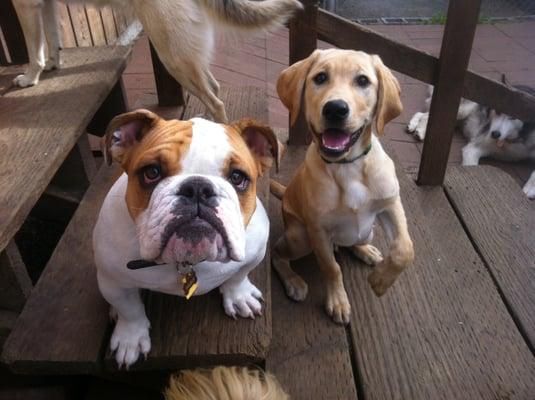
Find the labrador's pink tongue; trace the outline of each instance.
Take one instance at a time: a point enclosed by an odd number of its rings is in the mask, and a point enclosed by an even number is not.
[[[331,129],[325,131],[322,135],[322,142],[325,147],[333,149],[342,149],[349,143],[350,139],[350,135],[344,131]]]

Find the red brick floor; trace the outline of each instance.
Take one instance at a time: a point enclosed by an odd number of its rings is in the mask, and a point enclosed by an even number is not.
[[[274,33],[267,35],[260,34],[236,37],[222,40],[217,44],[212,64],[212,71],[222,85],[237,86],[245,86],[249,85],[266,88],[269,98],[269,124],[276,128],[288,128],[288,113],[277,97],[275,86],[278,75],[288,64],[288,30],[282,29]],[[480,25],[477,30],[470,62],[470,69],[493,79],[499,79],[504,72],[509,83],[535,86],[535,22]],[[426,85],[407,76],[396,73],[402,87],[402,99],[405,111],[387,127],[386,136],[407,172],[416,174],[423,145],[405,132],[405,126],[414,113],[421,110],[427,91]],[[147,39],[143,36],[135,45],[132,59],[124,74],[124,78],[129,104],[134,108],[156,103],[156,92]],[[391,38],[437,56],[440,50],[443,26],[433,25],[410,25],[406,26],[374,25],[373,29]],[[529,176],[534,166],[527,163],[500,163],[489,160],[489,164],[497,165],[512,175],[519,183],[523,183]],[[454,165],[460,164],[462,148],[466,140],[459,134],[455,134],[448,164]],[[330,47],[324,43],[320,43],[319,47]]]

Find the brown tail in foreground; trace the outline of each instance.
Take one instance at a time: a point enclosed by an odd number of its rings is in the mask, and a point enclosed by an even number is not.
[[[280,183],[272,179],[270,179],[270,191],[274,196],[280,200],[281,200],[283,196],[286,189],[286,187]]]

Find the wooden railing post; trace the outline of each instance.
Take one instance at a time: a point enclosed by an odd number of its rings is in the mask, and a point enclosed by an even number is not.
[[[159,105],[163,107],[183,106],[185,104],[181,85],[173,78],[161,61],[151,42],[150,45],[151,56],[156,84]]]
[[[457,112],[463,91],[464,80],[469,61],[478,18],[481,0],[450,0],[435,83],[426,135],[422,154],[417,183],[423,185],[442,185],[447,165],[449,152],[456,123]]]
[[[15,10],[10,0],[8,1],[0,1],[0,24],[7,47],[7,48],[12,64],[23,64],[28,62],[28,57],[23,33]],[[3,64],[7,64],[7,55],[4,54],[1,58]],[[0,42],[0,53],[3,53],[2,46]]]
[[[290,23],[289,40],[289,59],[290,65],[307,57],[317,48],[317,28],[318,0],[301,0],[306,9],[294,17]],[[301,145],[309,143],[308,127],[304,118],[303,108],[296,122],[289,130],[289,139],[288,143],[294,145]]]

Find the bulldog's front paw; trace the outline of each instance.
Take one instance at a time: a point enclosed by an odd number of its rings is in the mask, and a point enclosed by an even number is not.
[[[232,282],[227,282],[220,286],[220,291],[223,297],[223,304],[226,314],[235,319],[237,315],[238,315],[244,318],[250,318],[254,319],[255,315],[262,315],[262,306],[260,302],[262,299],[262,292],[252,284],[247,277],[238,283]]]
[[[39,77],[40,76],[33,76],[30,74],[22,74],[14,78],[13,83],[13,84],[22,88],[32,86],[38,83]]]
[[[124,364],[127,369],[138,360],[141,352],[146,358],[151,348],[151,342],[149,334],[149,330],[150,324],[147,318],[134,321],[126,321],[119,317],[115,326],[110,342],[111,351],[116,353],[114,354],[120,370]]]
[[[350,320],[351,309],[347,294],[343,286],[337,284],[327,290],[326,309],[327,313],[336,323],[343,324],[348,324]]]

